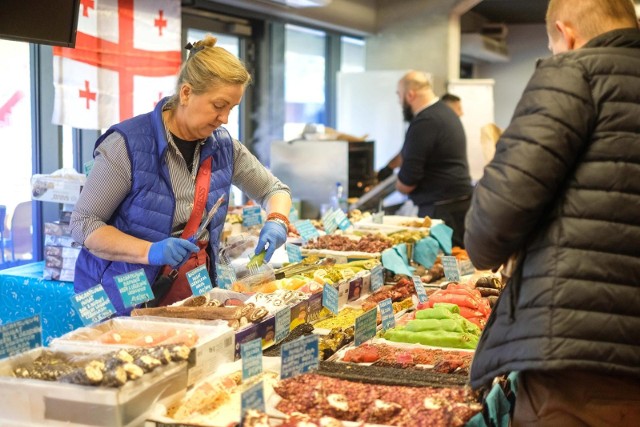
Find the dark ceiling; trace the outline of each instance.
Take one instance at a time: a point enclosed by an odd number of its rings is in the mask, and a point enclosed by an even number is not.
[[[470,10],[483,16],[493,23],[520,24],[543,24],[545,20],[546,9],[548,4],[548,0],[484,0]]]

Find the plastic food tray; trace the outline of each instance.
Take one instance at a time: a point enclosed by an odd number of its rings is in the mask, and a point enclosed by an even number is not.
[[[130,345],[110,344],[99,343],[96,338],[102,334],[111,330],[124,329],[146,332],[162,331],[168,328],[187,329],[193,329],[198,335],[198,340],[192,348],[189,359],[189,385],[214,371],[220,364],[234,360],[234,331],[223,321],[204,321],[146,316],[138,317],[120,317],[89,327],[82,327],[51,341],[50,347],[55,350],[68,350],[73,351],[78,348],[84,348],[88,346],[107,352],[115,349],[131,347]]]
[[[185,362],[173,363],[160,367],[136,380],[128,382],[119,388],[96,387],[13,377],[13,371],[16,367],[34,361],[46,349],[38,348],[0,361],[0,425],[21,426],[91,426],[126,427],[143,425],[149,409],[160,398],[180,393],[187,387],[187,366]],[[84,348],[70,353],[80,355],[102,354],[94,349]]]

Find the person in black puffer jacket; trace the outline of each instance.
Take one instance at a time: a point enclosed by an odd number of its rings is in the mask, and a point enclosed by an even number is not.
[[[490,384],[494,377],[513,371],[520,371],[514,418],[514,426],[527,425],[637,425],[640,421],[640,30],[631,0],[550,0],[547,15],[547,28],[553,57],[539,62],[509,125],[497,145],[496,154],[476,187],[466,219],[465,247],[474,265],[480,269],[496,269],[511,259],[515,267],[480,340],[471,369],[471,384],[476,389]]]

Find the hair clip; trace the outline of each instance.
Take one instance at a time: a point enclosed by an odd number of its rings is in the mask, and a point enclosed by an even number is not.
[[[190,58],[198,52],[205,48],[205,45],[195,46],[190,42],[185,45],[185,50],[186,48],[189,52],[188,60]]]

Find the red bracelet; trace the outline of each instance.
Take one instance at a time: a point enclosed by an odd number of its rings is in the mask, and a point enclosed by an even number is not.
[[[272,219],[278,219],[282,221],[286,224],[287,228],[290,224],[290,223],[287,217],[287,216],[284,215],[276,212],[271,212],[273,213],[269,213],[266,219],[268,221]]]

